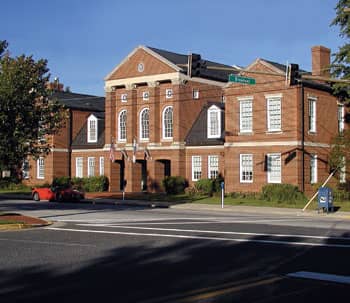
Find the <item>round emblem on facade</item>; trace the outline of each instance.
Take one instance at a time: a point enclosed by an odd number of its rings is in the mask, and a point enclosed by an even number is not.
[[[138,72],[143,72],[144,70],[144,64],[143,63],[139,63],[137,67]]]

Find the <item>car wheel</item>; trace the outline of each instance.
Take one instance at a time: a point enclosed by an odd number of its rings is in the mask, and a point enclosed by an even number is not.
[[[63,195],[60,193],[56,193],[55,200],[58,202],[62,202],[63,200]]]
[[[33,200],[36,201],[40,201],[40,197],[38,193],[39,192],[35,192],[33,195]]]

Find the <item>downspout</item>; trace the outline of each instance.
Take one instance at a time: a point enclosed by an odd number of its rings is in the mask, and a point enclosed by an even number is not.
[[[72,151],[73,127],[72,111],[73,110],[69,109],[69,132],[68,136],[69,140],[68,147],[68,175],[70,179],[72,176],[71,167]]]
[[[300,81],[301,87],[300,85],[301,90],[300,88],[301,109],[301,133],[302,131],[301,140],[302,162],[302,175],[301,192],[303,192],[304,194],[305,188],[305,113],[304,94],[304,88],[303,83],[304,82]]]

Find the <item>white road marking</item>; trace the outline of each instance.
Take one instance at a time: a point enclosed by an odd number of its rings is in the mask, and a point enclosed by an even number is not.
[[[53,245],[64,246],[73,246],[90,247],[96,247],[96,245],[86,244],[73,243],[61,242],[40,241],[32,240],[16,239],[0,238],[0,241],[6,241],[17,242],[35,244]]]
[[[289,277],[300,278],[304,278],[309,279],[326,281],[340,283],[346,284],[350,284],[350,276],[337,275],[314,272],[302,271],[298,271],[300,272],[290,273],[286,275]]]
[[[281,245],[290,245],[305,246],[322,247],[345,248],[350,248],[350,245],[337,244],[317,243],[300,242],[286,241],[266,240],[250,239],[239,239],[231,238],[213,237],[181,235],[169,234],[147,233],[126,232],[114,231],[99,230],[77,229],[63,228],[49,227],[44,228],[48,230],[61,231],[65,231],[87,233],[92,233],[122,235],[140,236],[145,237],[145,236],[156,237],[161,237],[174,238],[187,239],[206,240],[225,241],[247,243],[274,244]]]
[[[147,227],[129,226],[124,225],[104,224],[79,224],[79,226],[83,226],[106,227],[111,227],[129,229],[149,230],[164,231],[187,232],[203,233],[222,234],[226,234],[256,236],[264,236],[283,237],[304,238],[308,238],[326,240],[330,239],[339,240],[349,240],[350,242],[350,237],[342,237],[320,236],[305,235],[289,234],[280,234],[262,233],[242,232],[226,231],[204,230],[184,229],[162,228]]]

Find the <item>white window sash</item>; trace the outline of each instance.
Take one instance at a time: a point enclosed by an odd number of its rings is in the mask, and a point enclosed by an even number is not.
[[[268,154],[267,157],[267,169],[268,183],[281,183],[282,175],[282,171],[281,154]]]
[[[173,109],[170,105],[170,107],[166,107],[163,111],[162,118],[163,139],[172,139],[173,137]]]
[[[252,108],[253,104],[252,99],[246,99],[244,100],[240,100],[240,131],[241,133],[245,133],[252,132],[253,117],[253,113]]]
[[[342,183],[346,183],[346,159],[344,156],[342,159],[342,164],[344,164],[340,167],[339,174],[339,182]]]
[[[140,139],[143,140],[148,140],[149,138],[149,110],[150,109],[146,108],[142,110],[140,114]],[[147,112],[147,119],[148,120],[144,119],[145,117],[146,112]]]
[[[317,118],[316,109],[316,99],[313,98],[309,98],[309,131],[312,132],[316,132],[316,116]]]
[[[97,142],[98,127],[97,122],[98,124],[96,117],[89,117],[88,120],[88,143],[93,143]]]
[[[243,183],[252,183],[253,181],[253,155],[251,154],[240,154],[240,182]]]
[[[45,177],[45,161],[43,157],[40,157],[37,161],[37,179],[44,179]]]
[[[311,155],[310,162],[310,183],[313,184],[317,183],[318,179],[318,167],[317,155]]]
[[[272,98],[268,98],[267,101],[267,120],[268,126],[267,124],[268,131],[281,131],[282,127],[281,122],[282,124],[282,105],[281,98],[279,97],[276,97]]]
[[[197,180],[201,179],[202,172],[201,157],[202,156],[192,156],[192,181],[199,181]]]
[[[218,177],[219,173],[219,157],[216,155],[209,155],[208,158],[208,177],[209,179],[214,178],[214,179]]]
[[[81,157],[77,157],[76,160],[76,177],[78,177],[82,178],[83,176],[83,158]]]
[[[100,176],[104,176],[104,157],[100,157],[99,160],[99,172]]]
[[[95,158],[93,157],[88,157],[88,177],[96,176],[95,175]]]
[[[219,108],[215,107],[216,108],[209,108],[207,114],[207,137],[210,138],[220,138],[221,136],[221,111]]]
[[[340,134],[342,134],[344,130],[344,118],[345,112],[344,105],[339,105],[338,108],[338,130]]]
[[[124,110],[120,112],[118,116],[118,141],[121,142],[125,142],[127,137],[127,133],[126,135],[127,129],[127,112],[128,111]],[[122,121],[122,119],[124,120],[126,121]]]

